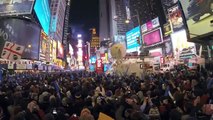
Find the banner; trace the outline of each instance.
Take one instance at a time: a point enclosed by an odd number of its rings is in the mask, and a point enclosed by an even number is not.
[[[140,32],[144,33],[150,31],[155,28],[159,27],[160,25],[159,18],[158,17],[142,25],[141,28],[142,31]]]

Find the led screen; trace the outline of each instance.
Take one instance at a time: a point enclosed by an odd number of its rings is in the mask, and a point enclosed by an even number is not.
[[[34,5],[34,0],[0,0],[0,16],[16,15],[32,14],[30,13],[32,13],[33,3]]]
[[[213,31],[213,27],[211,22],[213,19],[213,0],[180,0],[180,2],[182,6],[185,16],[190,35],[190,38],[194,38],[198,37],[202,35],[207,35],[205,34],[212,33]]]
[[[178,31],[184,29],[183,17],[182,16],[181,10],[179,6],[180,5],[176,5],[168,9],[169,19],[171,22],[171,26],[172,24],[173,31]]]
[[[90,57],[90,61],[92,64],[96,63],[97,58],[95,57],[97,56],[92,56]]]
[[[140,46],[140,44],[138,44],[137,40],[139,39],[141,35],[140,34],[140,29],[141,28],[137,27],[135,28],[130,31],[126,33],[127,45],[127,52],[133,52],[138,51],[138,50]]]
[[[51,18],[49,4],[48,0],[36,0],[34,8],[36,14],[43,29],[46,34],[49,35],[50,19]]]
[[[11,18],[8,18],[4,19],[0,19],[0,52],[1,54],[5,42],[10,42],[15,43],[24,47],[25,48],[22,55],[22,58],[27,59],[33,59],[38,60],[39,55],[39,51],[40,33],[41,31],[39,27],[35,24],[29,21],[24,20],[20,19]]]
[[[57,58],[63,59],[64,57],[64,51],[62,43],[59,41],[58,40],[57,47]]]
[[[143,35],[144,44],[147,46],[148,46],[161,42],[162,38],[161,29],[157,29],[157,30],[152,31]]]
[[[181,31],[171,34],[172,43],[173,45],[173,50],[174,54],[178,59],[181,54],[185,54],[184,52],[187,50],[185,49],[192,48],[191,50],[191,54],[195,54],[196,53],[195,44],[191,42],[187,42],[187,35],[185,30],[181,30]]]
[[[149,51],[150,56],[157,57],[163,56],[162,55],[162,48],[158,48],[150,50]]]

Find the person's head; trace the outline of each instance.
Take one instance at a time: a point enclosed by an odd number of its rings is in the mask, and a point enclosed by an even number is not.
[[[94,120],[94,118],[89,109],[88,108],[84,108],[84,110],[83,108],[80,114],[80,120]]]

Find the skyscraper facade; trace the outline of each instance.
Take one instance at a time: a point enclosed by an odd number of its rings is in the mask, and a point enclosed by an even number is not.
[[[65,52],[66,54],[68,51],[68,46],[69,48],[68,43],[67,39],[68,41],[67,37],[68,39],[69,29],[69,22],[70,8],[71,0],[66,0],[67,3],[66,4],[65,16],[64,20],[63,35],[63,41]]]
[[[62,42],[63,38],[63,31],[65,14],[66,6],[66,2],[67,4],[66,0],[51,0],[51,12],[52,16],[51,20],[50,35],[53,39],[58,41]]]
[[[102,41],[108,39],[110,37],[110,33],[109,20],[109,7],[110,1],[108,0],[99,0],[99,23],[100,21],[99,26],[99,33],[100,41]]]
[[[100,27],[99,31],[100,41],[106,40],[110,40],[109,39],[114,42],[118,42],[125,41],[125,35],[128,30],[128,26],[130,25],[125,24],[125,19],[126,21],[127,17],[125,6],[125,1],[123,0],[100,0],[99,4],[100,12]]]
[[[157,17],[159,17],[160,23],[163,24],[167,21],[166,20],[163,9],[161,2],[161,0],[129,0],[130,10],[131,17],[132,16],[134,16],[138,14],[140,19],[141,24],[143,24]],[[138,26],[138,20],[136,19],[132,19],[134,26]]]
[[[125,8],[125,4],[124,0],[110,0],[110,33],[111,39],[115,42],[120,42],[125,41],[125,35],[128,30],[128,24],[125,23],[125,21],[127,18],[126,10]]]

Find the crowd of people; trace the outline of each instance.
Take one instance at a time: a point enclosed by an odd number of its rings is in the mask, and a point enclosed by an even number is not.
[[[205,69],[198,71],[190,71],[185,68],[177,68],[171,72],[154,74],[154,73],[147,75],[142,78],[137,77],[134,75],[127,76],[105,75],[99,75],[95,73],[87,72],[74,72],[70,73],[68,72],[46,73],[28,73],[6,74],[0,85],[0,120],[104,120],[100,115],[106,115],[105,120],[152,120],[208,120],[212,119],[213,109],[213,72]]]

